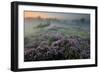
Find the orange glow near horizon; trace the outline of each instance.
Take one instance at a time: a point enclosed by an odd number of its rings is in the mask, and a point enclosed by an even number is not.
[[[26,11],[24,13],[24,18],[36,18],[40,16],[42,18],[48,18],[48,15],[44,13],[40,12],[36,12]]]

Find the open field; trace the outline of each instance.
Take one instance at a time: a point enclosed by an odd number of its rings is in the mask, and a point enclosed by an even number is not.
[[[73,59],[86,59],[90,58],[90,22],[88,20],[82,19],[71,20],[59,19],[49,19],[35,18],[31,19],[27,18],[25,19],[24,34],[24,61],[39,61],[52,60],[56,60]]]

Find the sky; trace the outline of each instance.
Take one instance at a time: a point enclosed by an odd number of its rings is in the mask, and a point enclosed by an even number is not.
[[[65,13],[51,12],[43,12],[29,11],[24,11],[24,18],[35,18],[40,16],[42,18],[55,18],[62,19],[71,20],[84,18],[88,20],[90,19],[90,15],[89,14],[85,14],[73,13]]]

